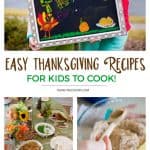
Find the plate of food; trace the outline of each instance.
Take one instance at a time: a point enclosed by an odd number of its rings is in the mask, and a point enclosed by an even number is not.
[[[78,141],[80,141],[90,139],[96,141],[102,140],[104,136],[108,136],[110,138],[112,145],[112,149],[115,150],[123,150],[133,148],[131,149],[138,150],[145,150],[146,135],[145,128],[145,101],[141,98],[109,98],[107,102],[108,103],[102,103],[104,102],[100,101],[96,103],[86,110],[81,114],[78,120]]]
[[[27,140],[29,141],[22,142],[21,146],[20,144],[18,148],[15,149],[18,150],[43,150],[43,146],[39,141],[35,140]]]
[[[35,125],[35,130],[39,136],[44,137],[50,136],[54,134],[55,133],[55,129],[52,125],[47,123],[42,122]]]
[[[50,142],[50,145],[52,149],[59,150],[73,150],[73,143],[71,139],[65,136],[57,136],[53,138],[52,138]]]
[[[97,23],[96,24],[97,27],[103,28],[107,28],[114,27],[116,24],[111,17],[107,16],[109,17],[104,17],[98,20],[100,21]]]
[[[108,28],[113,27],[117,24],[113,23],[112,25],[106,25],[104,26],[98,23],[97,22],[96,26],[102,28]]]

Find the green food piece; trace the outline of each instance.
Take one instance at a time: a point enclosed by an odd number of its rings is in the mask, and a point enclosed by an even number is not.
[[[42,133],[44,133],[44,130],[45,126],[44,125],[42,126],[38,126],[38,131]]]
[[[46,8],[46,12],[49,13],[53,12],[52,11],[52,7],[51,9],[50,3],[54,2],[51,0],[40,0],[40,2],[43,8],[44,6]]]

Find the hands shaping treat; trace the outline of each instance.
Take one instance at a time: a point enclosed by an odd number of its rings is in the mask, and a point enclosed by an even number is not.
[[[98,122],[95,123],[93,130],[90,137],[90,140],[81,142],[79,145],[79,150],[104,150],[143,150],[143,148],[145,144],[146,137],[145,128],[145,124],[136,118],[132,118],[128,119],[128,114],[129,116],[127,109],[119,109],[112,113],[109,119],[110,120],[102,120]]]

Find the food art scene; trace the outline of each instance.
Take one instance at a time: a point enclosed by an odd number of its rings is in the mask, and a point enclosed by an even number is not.
[[[146,0],[141,1],[139,0],[71,0],[23,0],[18,2],[17,0],[6,0],[5,3],[5,50],[31,50],[35,51],[40,50],[50,51],[54,50],[55,51],[59,50],[68,51],[79,51],[77,50],[86,51],[117,51],[130,50],[141,51],[145,50],[146,34],[146,16],[145,12],[146,6]]]

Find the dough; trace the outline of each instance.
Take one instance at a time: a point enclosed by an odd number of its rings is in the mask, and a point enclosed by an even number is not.
[[[129,130],[134,133],[136,133],[139,139],[140,145],[142,145],[144,143],[146,134],[145,132],[145,128],[144,124],[141,123],[136,121],[137,120],[130,120],[132,119],[128,120],[129,119],[122,121],[119,127],[122,129]]]
[[[133,133],[128,130],[120,129],[121,128],[116,128],[112,133],[110,137],[112,144],[112,149],[115,150],[137,150],[137,148],[139,145],[139,140],[138,136],[134,133]]]

